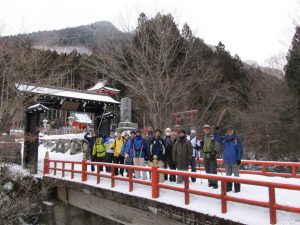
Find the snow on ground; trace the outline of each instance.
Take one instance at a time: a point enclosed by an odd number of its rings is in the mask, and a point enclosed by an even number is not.
[[[260,207],[237,203],[228,202],[228,211],[225,215],[221,213],[221,201],[217,199],[190,194],[190,205],[184,205],[184,194],[179,192],[164,189],[160,189],[160,197],[154,200],[160,202],[174,205],[183,208],[235,221],[251,225],[265,225],[270,224],[269,219],[269,209]],[[250,199],[264,201],[268,201],[268,188],[250,185],[244,185],[242,184],[240,193],[229,192],[228,195],[233,196]],[[116,181],[116,186],[112,190],[145,198],[151,199],[151,187],[149,186],[138,184],[134,184],[134,189],[132,193],[128,192],[128,181]],[[276,189],[276,201],[281,204],[291,206],[300,207],[300,198],[298,198],[300,191],[293,191],[281,189]],[[296,184],[300,185],[300,179],[292,178],[270,177],[255,175],[241,174],[241,178],[256,180],[276,182],[291,184]],[[277,210],[277,220],[279,225],[291,225],[300,224],[300,215],[298,214],[285,212]],[[71,155],[69,151],[64,154],[61,153],[49,152],[50,159],[64,160],[81,161],[83,156],[82,153]],[[216,190],[209,188],[206,180],[197,179],[196,183],[190,183],[190,189],[205,191],[213,193],[220,193],[220,188]],[[86,184],[93,186],[107,189],[111,189],[110,179],[102,178],[100,184],[96,184],[96,177],[89,175]],[[39,169],[40,175],[42,175],[44,158],[46,149],[42,144],[39,149]],[[70,173],[66,173],[64,179],[76,182],[81,182],[81,174],[75,174],[74,179],[70,180]],[[178,186],[182,186],[182,184],[171,183],[167,181],[165,184],[170,184]],[[81,170],[81,165],[75,165],[75,170]],[[63,179],[60,176],[61,172],[57,172],[57,178]],[[79,135],[63,135],[72,138]],[[66,168],[70,169],[70,165],[66,165]],[[53,136],[50,137],[47,139],[53,139]],[[61,163],[56,166],[61,167]]]

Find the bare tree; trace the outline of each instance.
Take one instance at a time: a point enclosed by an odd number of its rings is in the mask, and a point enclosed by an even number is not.
[[[142,13],[133,40],[128,40],[122,47],[118,46],[110,46],[96,52],[99,63],[96,65],[98,70],[112,79],[118,81],[126,87],[130,96],[134,97],[134,101],[142,115],[147,117],[147,121],[154,127],[163,127],[171,125],[171,113],[176,111],[189,109],[190,97],[193,92],[197,91],[201,85],[208,81],[212,77],[216,77],[218,73],[214,65],[214,61],[209,59],[204,59],[205,53],[209,56],[213,54],[212,50],[205,46],[202,40],[193,37],[187,25],[184,28],[181,34],[171,15],[163,15],[158,14],[155,18],[149,19]]]

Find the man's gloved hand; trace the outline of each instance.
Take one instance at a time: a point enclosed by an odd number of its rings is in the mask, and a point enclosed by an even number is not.
[[[219,131],[219,127],[217,126],[216,125],[214,129],[217,133]]]
[[[241,160],[237,160],[237,164],[240,165],[241,164]]]

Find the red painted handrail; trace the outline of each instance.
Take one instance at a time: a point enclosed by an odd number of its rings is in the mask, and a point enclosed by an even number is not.
[[[300,168],[300,162],[295,162],[265,161],[246,160],[242,160],[241,163],[243,165],[257,165],[261,166],[262,170],[261,171],[249,170],[240,170],[240,173],[243,174],[261,175],[268,176],[276,176],[288,178],[294,177],[292,178],[300,178],[300,174],[299,174],[297,169]],[[268,167],[268,166],[279,167],[288,167],[292,168],[290,173],[278,172],[273,172],[267,171]],[[217,163],[223,163],[223,159],[217,159]],[[201,167],[197,167],[197,170],[205,170],[205,168],[200,166]],[[218,168],[218,171],[225,172],[224,168]],[[204,159],[200,158],[198,162],[203,163],[204,163]]]
[[[45,158],[44,161],[44,175],[49,175],[52,170],[55,177],[57,171],[62,171],[62,177],[64,177],[66,172],[70,172],[72,180],[74,177],[74,173],[81,174],[82,183],[88,180],[88,176],[96,176],[97,180],[97,184],[100,183],[100,178],[103,177],[111,179],[111,188],[115,188],[115,180],[129,181],[129,192],[133,192],[133,184],[136,183],[152,186],[152,198],[159,198],[161,188],[182,192],[184,193],[186,206],[190,203],[190,194],[198,195],[220,199],[221,201],[221,213],[227,213],[227,201],[235,202],[269,208],[270,214],[270,224],[276,224],[277,222],[276,210],[279,210],[296,213],[300,213],[300,208],[280,204],[276,203],[276,189],[283,189],[300,191],[300,185],[288,184],[273,182],[253,180],[235,177],[214,175],[173,170],[163,169],[157,166],[149,167],[145,167],[117,164],[97,162],[91,162],[83,159],[81,162],[74,161],[52,160]],[[226,187],[226,182],[231,182],[258,186],[267,187],[269,194],[269,201],[260,201],[237,197],[227,196]],[[221,182],[221,193],[219,194],[190,189],[189,184],[190,177],[205,179],[217,180]],[[179,187],[167,184],[159,183],[159,173],[181,176],[185,178],[184,187]],[[300,163],[284,162],[252,161],[243,159],[242,164],[253,164],[265,166],[269,165],[290,166],[294,168],[300,167]],[[151,181],[141,180],[133,178],[133,170],[146,171],[151,172],[152,177]],[[127,169],[129,173],[128,177],[115,176],[114,171],[115,168],[120,168]],[[111,167],[111,173],[101,173],[100,168],[103,167]],[[87,165],[93,165],[97,168],[95,172],[87,172]],[[80,164],[82,169],[80,170],[74,170],[74,164]],[[291,176],[294,177],[298,175],[293,168]],[[66,164],[71,164],[71,169],[66,169]],[[270,175],[265,170],[265,173],[259,172],[262,175]],[[61,163],[62,168],[57,168],[57,163]],[[55,167],[49,167],[52,162]],[[218,162],[222,162],[222,160],[218,160]]]

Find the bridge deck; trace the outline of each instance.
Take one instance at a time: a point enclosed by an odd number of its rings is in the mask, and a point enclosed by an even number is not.
[[[160,189],[160,197],[156,201],[165,203],[203,213],[216,216],[238,222],[256,225],[270,224],[269,219],[269,209],[260,207],[230,202],[228,202],[228,211],[226,214],[222,214],[220,208],[220,200],[191,194],[190,197],[190,205],[184,205],[184,193],[177,192],[172,190]],[[87,181],[83,183],[93,186],[137,196],[151,199],[151,188],[152,187],[140,184],[134,184],[133,192],[128,192],[128,182],[116,180],[116,186],[112,190],[111,185],[111,182],[109,178],[101,178],[101,182],[97,185],[95,176],[89,176]],[[237,193],[229,192],[227,195],[237,197],[244,197],[251,200],[268,201],[268,189],[264,187],[260,187],[251,185],[242,185],[241,192]],[[276,189],[276,202],[286,205],[299,207],[300,205],[299,191],[292,191],[290,190]],[[300,179],[294,178],[267,177],[263,176],[242,174],[241,177],[244,178],[257,180],[268,181],[300,185]],[[278,211],[277,214],[277,224],[287,225],[300,224],[300,215],[293,213]],[[219,189],[215,190],[208,187],[207,180],[196,179],[198,180],[194,183],[190,182],[190,189],[205,191],[218,194],[221,193]],[[48,176],[68,180],[81,183],[81,174],[75,174],[73,179],[71,180],[69,173],[66,173],[64,178],[61,178],[61,175],[58,171],[56,176],[50,175]],[[171,184],[175,186],[184,186],[181,184],[172,183],[166,180],[165,184]]]

